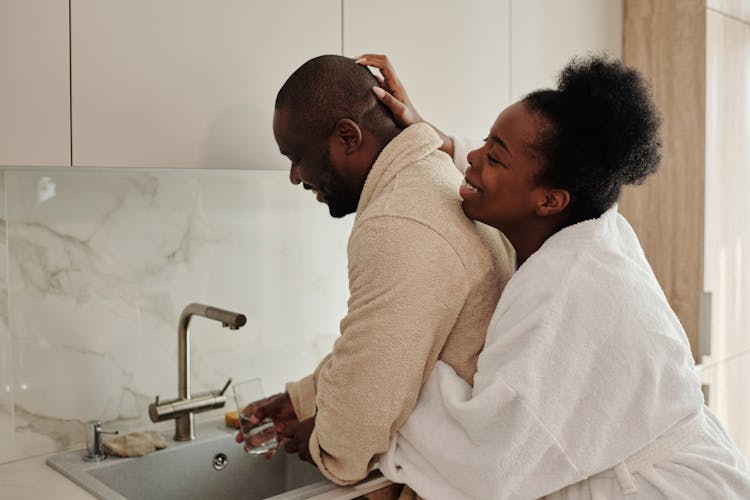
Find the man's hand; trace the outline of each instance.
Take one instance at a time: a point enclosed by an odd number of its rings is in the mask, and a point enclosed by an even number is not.
[[[299,423],[288,393],[280,393],[252,403],[242,410],[242,414],[247,421],[241,421],[242,428],[236,437],[236,442],[240,443],[245,442],[245,446],[250,447],[258,446],[260,443],[253,440],[266,440],[269,438],[263,433],[254,437],[243,438],[243,431],[248,432],[250,428],[260,425],[265,420],[270,418],[273,422],[275,431],[280,444],[282,440],[281,436],[283,432],[292,433]],[[268,452],[264,457],[271,458],[276,453],[276,449]]]
[[[310,437],[314,429],[315,423],[315,416],[298,423],[294,429],[289,428],[281,433],[285,440],[285,450],[289,453],[297,453],[301,459],[315,465],[309,450],[309,445]]]

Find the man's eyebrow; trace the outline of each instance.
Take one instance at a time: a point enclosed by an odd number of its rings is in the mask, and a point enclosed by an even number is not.
[[[508,154],[512,157],[513,156],[511,152],[506,144],[500,137],[494,135],[490,135],[490,140],[496,143],[506,150]]]

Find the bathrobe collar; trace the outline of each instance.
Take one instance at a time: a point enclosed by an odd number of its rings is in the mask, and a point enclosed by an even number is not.
[[[432,153],[442,145],[442,141],[430,125],[423,123],[416,123],[405,129],[385,146],[371,168],[364,185],[356,211],[357,217],[362,213],[373,200],[377,199],[392,179],[402,170]]]

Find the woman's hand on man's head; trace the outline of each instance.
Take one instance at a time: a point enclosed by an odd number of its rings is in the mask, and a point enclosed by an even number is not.
[[[356,58],[356,62],[364,66],[370,66],[378,69],[383,77],[375,75],[382,87],[374,87],[373,91],[380,101],[388,107],[392,113],[396,122],[400,127],[404,128],[415,123],[424,121],[414,107],[410,100],[406,91],[386,55],[372,54],[365,54]]]
[[[355,62],[364,66],[370,66],[378,69],[383,77],[375,75],[382,87],[373,87],[373,91],[378,98],[393,114],[396,123],[400,128],[405,128],[415,123],[424,122],[423,118],[419,114],[410,100],[403,85],[386,55],[372,54],[365,54],[355,59]],[[444,142],[439,149],[447,153],[452,158],[454,154],[454,144],[452,138],[433,125],[431,125]]]

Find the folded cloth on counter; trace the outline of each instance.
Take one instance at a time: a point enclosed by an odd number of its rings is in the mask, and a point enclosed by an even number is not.
[[[127,457],[142,456],[156,450],[165,448],[167,445],[165,438],[159,433],[155,431],[147,431],[145,432],[134,432],[115,438],[104,441],[103,446],[107,452],[120,457]]]

